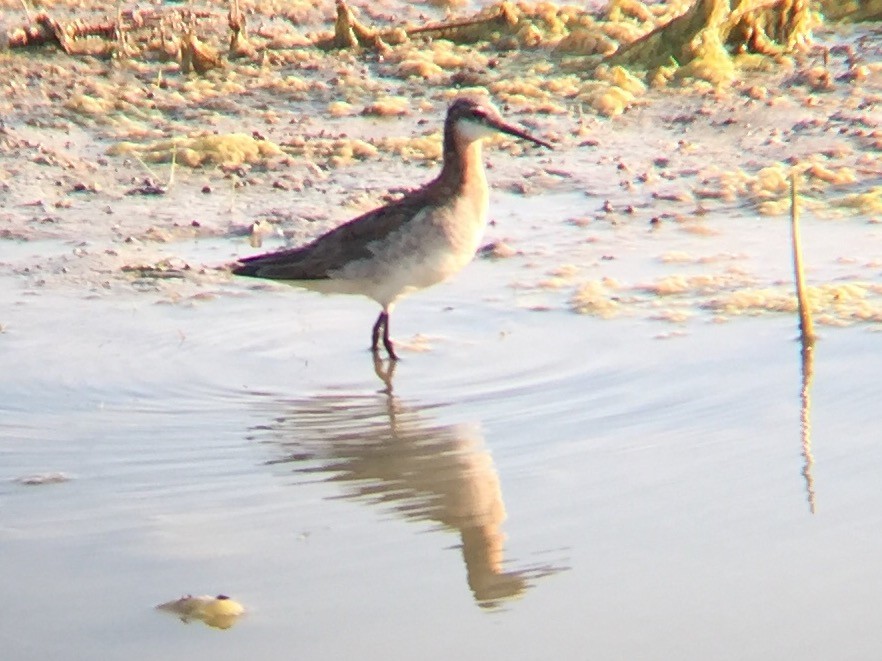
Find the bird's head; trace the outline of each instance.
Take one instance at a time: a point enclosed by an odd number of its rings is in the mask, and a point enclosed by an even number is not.
[[[498,132],[504,133],[550,149],[554,148],[550,144],[531,135],[524,129],[514,124],[504,121],[495,106],[488,101],[471,97],[459,97],[451,104],[448,110],[446,124],[449,129],[453,131],[456,138],[470,143],[492,135]]]

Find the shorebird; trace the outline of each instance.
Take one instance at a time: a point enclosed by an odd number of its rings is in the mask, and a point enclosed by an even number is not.
[[[521,127],[504,121],[495,107],[488,102],[471,97],[459,97],[448,107],[444,128],[442,170],[436,178],[398,200],[353,219],[300,247],[242,258],[232,272],[237,275],[284,281],[318,292],[363,295],[375,300],[382,308],[372,330],[371,350],[377,355],[381,338],[390,360],[399,360],[390,337],[389,320],[394,305],[402,296],[445,280],[465,267],[474,257],[487,223],[489,192],[482,158],[481,143],[483,138],[502,132],[551,149],[550,144],[529,134]]]

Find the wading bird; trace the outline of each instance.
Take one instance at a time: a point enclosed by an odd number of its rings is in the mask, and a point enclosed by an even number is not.
[[[435,179],[398,200],[353,219],[301,247],[243,258],[233,272],[237,275],[283,281],[322,293],[364,295],[374,300],[383,308],[372,329],[372,351],[379,352],[380,338],[391,360],[398,360],[390,337],[389,318],[396,301],[406,294],[441,282],[464,268],[474,257],[487,223],[489,192],[482,159],[481,140],[499,131],[551,149],[550,144],[530,135],[522,128],[504,121],[495,107],[488,102],[469,97],[454,100],[447,112],[444,129],[442,170]]]

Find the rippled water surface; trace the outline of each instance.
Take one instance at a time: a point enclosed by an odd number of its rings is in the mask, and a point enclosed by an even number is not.
[[[747,226],[717,238],[611,227],[597,230],[600,245],[543,229],[536,208],[502,213],[498,234],[534,232],[530,251],[507,262],[478,261],[454,281],[405,301],[392,319],[405,356],[392,375],[364,349],[376,310],[371,303],[280,289],[252,290],[233,282],[220,296],[186,305],[162,305],[146,294],[107,295],[33,289],[11,279],[3,285],[0,402],[0,560],[5,568],[0,633],[5,658],[261,658],[539,658],[664,659],[871,658],[882,646],[875,615],[878,604],[882,451],[878,446],[879,340],[872,327],[821,328],[807,401],[800,398],[804,375],[794,319],[783,315],[714,323],[708,314],[676,327],[636,314],[606,321],[571,313],[562,294],[514,287],[547,250],[544,265],[610,249],[612,235],[628,249],[609,267],[651,277],[659,262],[639,257],[670,249],[744,251],[788,277],[786,225]],[[151,607],[184,594],[230,594],[248,608],[243,619],[226,632],[157,612]],[[179,248],[226,260],[231,245],[207,242]],[[71,479],[57,484],[23,485],[17,478],[56,471]],[[821,224],[808,223],[808,251],[825,240]],[[835,277],[843,265],[833,259],[814,274]],[[543,207],[558,220],[572,199]],[[9,258],[29,260],[27,245]],[[861,251],[859,237],[841,249]]]

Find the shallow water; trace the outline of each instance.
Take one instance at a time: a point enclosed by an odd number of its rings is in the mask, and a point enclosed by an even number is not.
[[[511,240],[523,253],[506,261],[479,260],[453,281],[402,302],[392,321],[405,356],[390,379],[379,378],[365,345],[376,310],[369,302],[233,283],[218,285],[215,296],[170,306],[151,294],[65,291],[8,279],[2,288],[0,415],[0,558],[6,571],[0,640],[11,659],[212,657],[302,658],[538,658],[870,658],[882,645],[874,617],[879,570],[882,451],[877,448],[879,336],[869,327],[821,328],[809,398],[811,462],[807,467],[800,424],[802,375],[796,321],[785,315],[713,323],[709,313],[672,326],[636,311],[608,321],[571,313],[565,291],[513,287],[570,260],[647,280],[666,272],[657,255],[672,250],[714,254],[724,247],[763,267],[769,282],[789,277],[787,227],[783,221],[714,222],[715,235],[600,224],[587,229],[560,225],[579,204],[577,196],[535,198],[513,210],[502,196],[491,237]],[[227,632],[179,622],[151,607],[184,594],[222,593],[243,602],[248,614]],[[837,278],[871,260],[863,242],[876,228],[856,223],[835,226],[836,249],[813,261],[813,278]],[[173,246],[176,254],[223,261],[246,245],[211,241]],[[808,218],[804,228],[807,254],[830,243],[831,224]],[[57,470],[71,478],[63,483],[27,487],[15,478]],[[21,245],[6,258],[24,263],[33,256]]]

